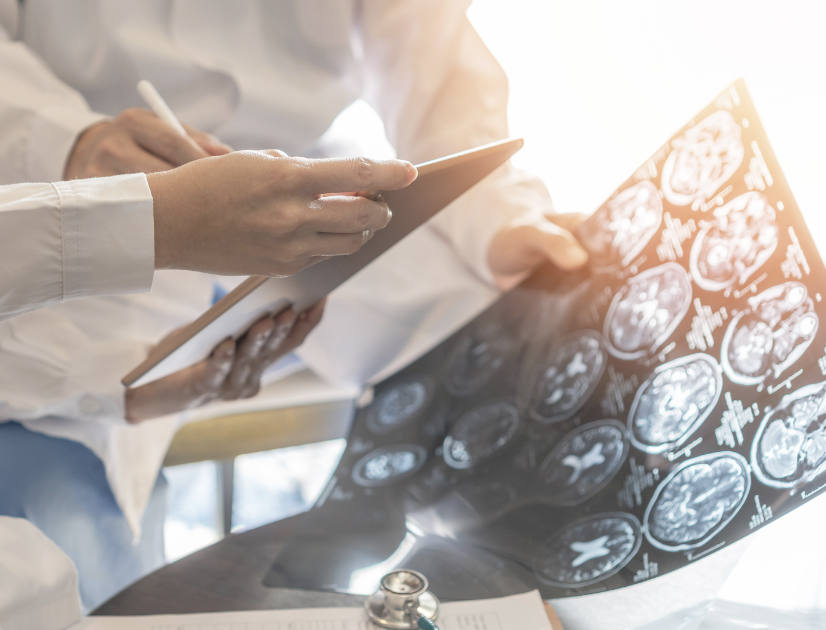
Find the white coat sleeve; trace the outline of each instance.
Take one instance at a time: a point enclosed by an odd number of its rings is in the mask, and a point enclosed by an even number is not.
[[[0,628],[19,630],[63,630],[81,619],[81,611],[76,572],[71,560],[49,539],[27,520],[0,516]]]
[[[93,112],[80,94],[59,80],[50,70],[25,44],[14,40],[18,26],[17,0],[0,0],[0,107],[0,184],[33,181],[57,181],[63,179],[65,163],[79,133],[88,126],[105,118],[102,114]],[[81,33],[68,36],[82,37]]]
[[[415,163],[508,137],[507,114],[508,85],[505,74],[465,16],[470,0],[412,0],[401,2],[362,0],[360,25],[363,53],[362,94],[382,118],[388,138],[400,157]],[[431,224],[451,242],[467,264],[486,281],[493,280],[487,264],[488,246],[494,234],[502,227],[513,222],[532,223],[553,210],[550,196],[540,180],[507,164],[442,211]]]
[[[154,233],[153,200],[146,178],[142,173],[113,177],[65,182],[0,186],[0,318],[12,316],[37,307],[77,297],[103,294],[146,291],[151,287],[154,271]]]

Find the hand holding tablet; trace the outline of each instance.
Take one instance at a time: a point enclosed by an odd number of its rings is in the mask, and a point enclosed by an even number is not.
[[[399,160],[378,161],[361,158],[318,160],[288,157],[277,151],[241,151],[191,162],[173,170],[149,174],[148,179],[154,200],[156,268],[190,269],[224,275],[259,274],[265,276],[291,275],[327,257],[353,253],[363,245],[365,232],[370,235],[386,226],[391,215],[386,202],[358,194],[338,192],[353,190],[394,190],[408,186],[416,178],[416,170],[410,163]]]
[[[327,235],[326,242],[354,246],[344,239],[362,240],[362,231],[380,223],[380,208],[369,205],[381,203],[359,195],[334,195],[311,199],[323,187],[328,191],[379,191],[393,213],[392,221],[352,254],[325,260],[289,277],[280,278],[251,276],[192,323],[163,340],[144,361],[123,378],[123,385],[131,386],[144,384],[200,362],[224,339],[239,336],[265,314],[279,312],[289,305],[300,311],[317,302],[421,225],[511,157],[523,144],[521,138],[501,141],[418,165],[418,179],[408,186],[412,174],[405,162],[371,163],[353,159],[343,174],[333,174],[333,166],[342,166],[337,160],[298,160],[293,162],[286,176],[296,198],[306,200],[308,212],[317,214],[315,232],[308,240],[316,245]],[[202,160],[176,169],[180,172],[190,168],[192,173],[214,159],[237,159],[254,168],[272,168],[275,161],[288,159],[273,154],[241,153]],[[257,248],[250,248],[248,264],[254,264],[259,256],[262,273],[272,274],[272,241],[268,240]],[[361,215],[354,223],[359,232],[354,234],[352,225],[336,224],[324,203],[336,204],[338,209]],[[306,249],[295,252],[297,261],[285,262],[285,269],[297,269],[317,262],[317,258]],[[214,221],[226,220],[227,229],[236,229],[233,215],[225,219],[215,214]],[[227,243],[217,242],[213,246],[236,256]],[[255,229],[258,213],[251,213],[247,229]],[[238,168],[236,187],[249,180]],[[225,208],[233,208],[232,192],[223,200]],[[202,178],[192,177],[191,186],[205,186]],[[232,273],[229,262],[220,273]],[[215,203],[204,194],[204,203]],[[312,175],[309,167],[318,167]],[[197,256],[196,251],[183,254]],[[336,229],[335,234],[322,234]]]

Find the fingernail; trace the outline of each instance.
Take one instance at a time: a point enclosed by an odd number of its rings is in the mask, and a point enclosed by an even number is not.
[[[404,161],[405,168],[407,172],[408,178],[412,182],[417,177],[418,173],[417,169],[413,164],[408,161]]]

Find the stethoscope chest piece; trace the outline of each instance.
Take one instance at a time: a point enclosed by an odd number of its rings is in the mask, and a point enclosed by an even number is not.
[[[399,569],[386,574],[381,580],[379,590],[368,599],[365,605],[370,620],[379,627],[397,630],[414,630],[420,627],[417,622],[420,617],[433,622],[438,617],[439,602],[435,595],[428,590],[428,582],[424,575],[416,571],[404,569]]]

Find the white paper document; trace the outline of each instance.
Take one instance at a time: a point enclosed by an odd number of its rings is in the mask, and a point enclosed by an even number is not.
[[[90,617],[72,626],[72,630],[376,630],[369,622],[364,608],[323,608],[292,610],[253,611],[167,615],[153,615],[122,617]],[[551,630],[538,590],[527,593],[500,598],[448,603],[442,604],[438,621],[441,630]]]

